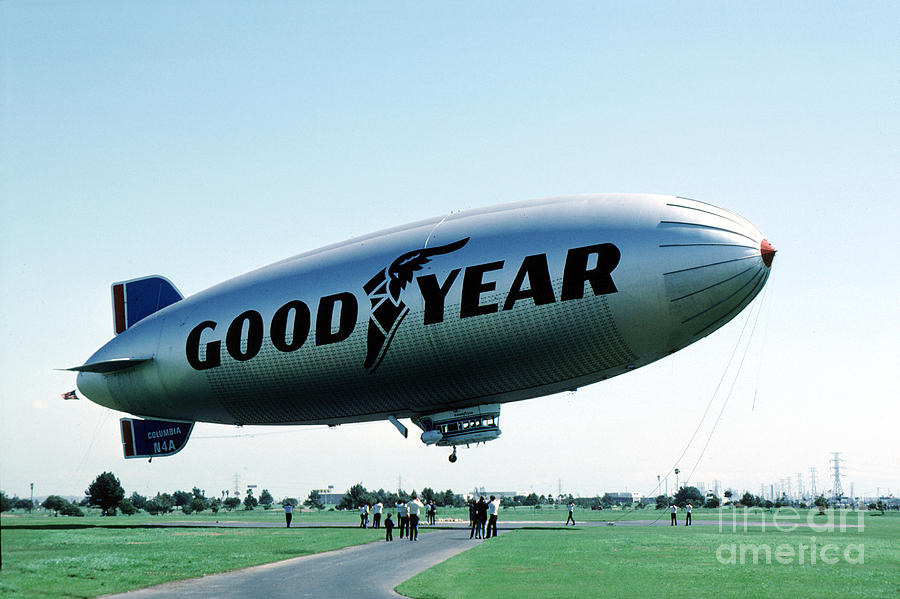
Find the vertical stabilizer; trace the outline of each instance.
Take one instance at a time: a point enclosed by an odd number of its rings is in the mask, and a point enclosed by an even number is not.
[[[112,297],[115,333],[118,335],[144,318],[182,299],[182,295],[169,280],[161,276],[155,275],[112,284]]]

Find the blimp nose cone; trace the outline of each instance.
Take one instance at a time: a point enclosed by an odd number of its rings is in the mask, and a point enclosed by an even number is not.
[[[776,251],[770,243],[766,239],[762,239],[760,247],[760,250],[763,262],[766,267],[771,267]]]

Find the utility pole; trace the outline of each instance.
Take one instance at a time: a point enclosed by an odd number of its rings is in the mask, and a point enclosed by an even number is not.
[[[31,495],[31,500],[29,508],[29,513],[32,512],[34,505],[34,482],[30,483]]]
[[[833,464],[833,475],[834,479],[833,484],[833,496],[835,501],[840,502],[840,500],[843,495],[843,491],[840,478],[841,474],[841,467],[840,462],[845,460],[840,458],[840,452],[832,452],[834,457],[831,461]]]

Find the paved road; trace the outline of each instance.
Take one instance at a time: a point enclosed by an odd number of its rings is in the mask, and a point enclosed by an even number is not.
[[[379,599],[400,597],[392,589],[414,575],[480,543],[469,539],[467,523],[439,522],[438,529],[421,535],[416,542],[401,540],[396,535],[393,543],[380,541],[220,574],[168,583],[149,588],[105,597],[120,599],[160,599],[172,597],[245,599],[249,597],[285,598],[312,597],[319,599],[345,598]],[[284,527],[280,522],[162,522],[159,526],[184,527]],[[542,521],[508,521],[499,525],[499,533],[518,528],[562,528],[561,523]],[[656,520],[624,520],[614,526],[670,526],[667,517]],[[350,523],[297,523],[299,528],[358,526]],[[703,527],[719,526],[718,520],[697,520],[693,524]],[[579,522],[579,527],[609,526],[606,521]],[[760,522],[748,522],[748,526],[761,526]],[[723,524],[727,532],[732,523],[728,521]],[[401,569],[390,564],[404,564]]]
[[[244,569],[237,571],[168,583],[149,588],[105,597],[120,599],[161,599],[175,596],[193,598],[245,598],[249,597],[286,598],[313,597],[319,599],[339,598],[380,599],[401,597],[392,590],[398,584],[420,572],[480,543],[469,539],[467,530],[451,529],[420,534],[418,541],[399,540],[396,535],[393,543],[381,541]],[[403,564],[402,568],[390,565]]]

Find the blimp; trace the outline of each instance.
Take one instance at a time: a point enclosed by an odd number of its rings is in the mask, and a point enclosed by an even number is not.
[[[527,201],[457,212],[369,234],[291,257],[185,297],[163,276],[154,275],[113,283],[111,290],[115,336],[75,370],[78,390],[94,403],[131,415],[120,420],[125,458],[168,456],[182,450],[196,421],[234,425],[326,425],[387,420],[407,436],[406,418],[420,429],[423,443],[452,448],[451,461],[456,462],[457,448],[498,439],[501,404],[575,389],[638,369],[698,341],[729,322],[757,296],[767,282],[775,250],[753,223],[727,210],[685,197],[643,194],[589,194]]]

